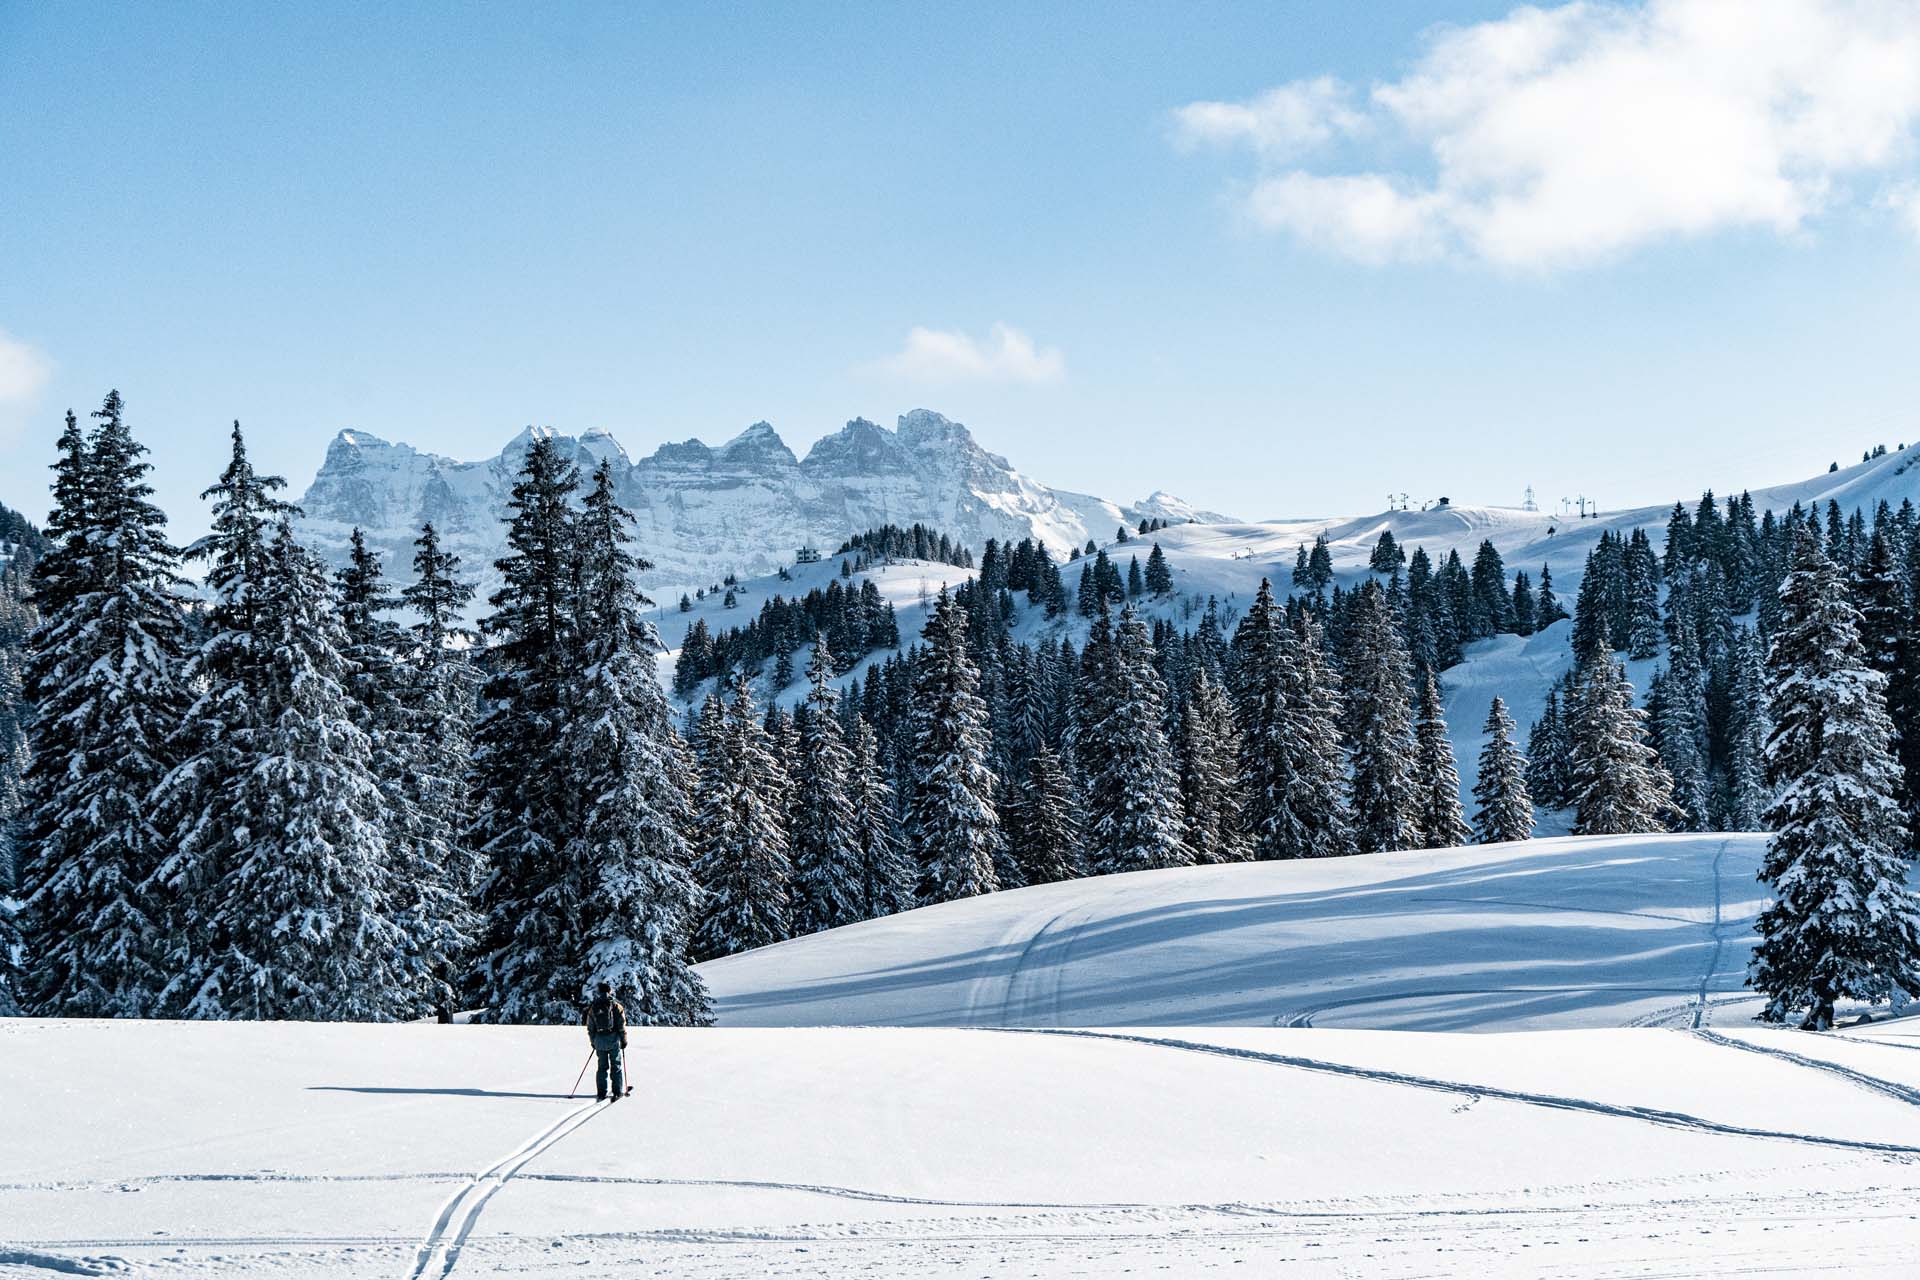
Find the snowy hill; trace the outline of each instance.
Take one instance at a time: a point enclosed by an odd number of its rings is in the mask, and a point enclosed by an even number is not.
[[[709,962],[701,967],[727,1026],[1320,1026],[1452,1031],[1711,1024],[1750,1018],[1759,1003],[1741,992],[1755,917],[1766,901],[1755,877],[1767,838],[1759,834],[1557,838],[1469,848],[1143,872],[1025,888],[916,910]]]
[[[1336,1276],[1909,1275],[1920,1244],[1920,1040],[1911,1021],[1824,1037],[1785,1032],[1558,1031],[1492,1036],[1272,1029],[1018,1033],[936,1029],[635,1031],[633,1099],[605,1105],[566,1096],[585,1045],[576,1028],[0,1021],[0,1095],[11,1104],[0,1156],[0,1275],[359,1278],[479,1276],[733,1279],[742,1276]]]
[[[976,549],[989,538],[1038,538],[1060,551],[1144,518],[1220,518],[1160,492],[1134,507],[1040,484],[978,445],[965,426],[925,409],[900,416],[896,431],[856,418],[798,459],[768,423],[757,423],[716,449],[696,439],[662,446],[648,457],[633,460],[610,434],[596,429],[575,438],[528,427],[493,458],[463,463],[358,431],[340,431],[301,501],[303,536],[327,554],[340,557],[351,527],[361,526],[395,572],[409,563],[421,522],[431,520],[472,572],[485,578],[504,549],[504,500],[535,436],[554,436],[585,473],[605,460],[613,470],[621,500],[636,514],[638,545],[657,568],[644,578],[648,588],[671,594],[733,574],[769,573],[805,544],[831,550],[852,533],[887,523],[928,522]]]
[[[1369,516],[1242,523],[1215,518],[1180,524],[1123,543],[1096,539],[1123,572],[1132,556],[1144,562],[1152,545],[1159,543],[1171,569],[1175,590],[1167,597],[1134,602],[1149,619],[1165,619],[1181,630],[1191,628],[1210,597],[1219,603],[1223,629],[1229,632],[1265,577],[1283,594],[1290,590],[1296,553],[1322,535],[1328,540],[1336,581],[1350,586],[1369,576],[1368,560],[1382,531],[1391,531],[1406,553],[1423,546],[1436,564],[1455,551],[1470,564],[1482,539],[1493,542],[1511,572],[1550,569],[1562,606],[1571,607],[1587,557],[1604,534],[1645,530],[1656,548],[1662,546],[1672,502],[1581,520],[1508,508],[1455,505],[1423,511],[1388,511]],[[1563,621],[1530,637],[1504,635],[1466,645],[1463,661],[1443,673],[1440,686],[1464,795],[1472,795],[1484,722],[1493,696],[1503,697],[1523,736],[1542,708],[1546,694],[1571,665],[1570,622]],[[1902,450],[1806,481],[1751,491],[1757,511],[1783,514],[1796,503],[1811,507],[1836,500],[1848,512],[1920,499],[1920,450]],[[742,581],[732,610],[715,594],[682,615],[665,602],[656,619],[668,650],[665,673],[694,620],[702,620],[714,632],[746,624],[774,594],[796,599],[840,576],[840,562],[832,557],[818,564],[790,566],[790,581],[771,575]],[[970,579],[973,571],[930,562],[906,561],[855,572],[847,585],[857,587],[869,576],[896,609],[903,643],[911,644],[925,620],[924,594]],[[1023,602],[1012,628],[1016,640],[1084,640],[1089,622],[1073,613],[1049,620]],[[1643,694],[1659,660],[1628,662],[1628,677]],[[1541,812],[1540,834],[1565,832],[1565,815]],[[776,696],[790,703],[804,691],[798,679]],[[1061,569],[1071,593],[1081,566],[1067,563]],[[886,655],[876,653],[855,670],[861,673]],[[1700,495],[1676,494],[1691,510]]]

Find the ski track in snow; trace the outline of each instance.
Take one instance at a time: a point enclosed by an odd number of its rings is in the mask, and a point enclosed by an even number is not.
[[[1883,1079],[1834,1062],[1697,1028],[1691,1034],[1714,1045],[1766,1056],[1804,1068],[1834,1076],[1856,1086],[1912,1106],[1920,1106],[1920,1089]]]
[[[1082,896],[1056,913],[1031,935],[1007,972],[1000,1021],[1008,1025],[1032,1024],[1038,1021],[1057,1024],[1064,978],[1075,941],[1090,916],[1091,899]],[[1042,971],[1039,990],[1029,990],[1021,984],[1028,962],[1043,939],[1071,917],[1072,921],[1059,944],[1060,955],[1057,961]],[[1036,1007],[1040,1016],[1035,1018]]]
[[[1065,1028],[1001,1028],[1002,1034],[1059,1036],[1113,1041],[1269,1064],[1312,1072],[1461,1095],[1477,1100],[1487,1098],[1553,1109],[1611,1116],[1694,1132],[1782,1141],[1884,1155],[1895,1158],[1920,1157],[1920,1146],[1873,1142],[1729,1124],[1674,1111],[1433,1078],[1330,1061],[1156,1036]],[[1842,1073],[1867,1087],[1886,1086],[1902,1101],[1915,1101],[1903,1087],[1841,1069]],[[1727,1039],[1710,1032],[1698,1032],[1700,1036],[1718,1041]],[[1807,1059],[1805,1065],[1827,1066]],[[1727,1042],[1738,1047],[1749,1047],[1737,1041]]]
[[[604,1101],[597,1101],[575,1109],[467,1181],[444,1205],[432,1226],[417,1248],[415,1264],[408,1273],[408,1280],[425,1280],[429,1276],[444,1277],[451,1273],[486,1203],[526,1165],[583,1125],[610,1104]],[[455,1235],[449,1240],[446,1234],[457,1217],[460,1224]],[[435,1269],[436,1258],[442,1264]]]
[[[1731,840],[1723,840],[1714,855],[1711,868],[1714,889],[1712,930],[1714,945],[1700,982],[1698,1004],[1693,1016],[1692,1027],[1697,1030],[1701,1028],[1709,1010],[1708,995],[1709,986],[1716,975],[1725,942],[1723,931],[1723,893],[1721,877],[1722,862]]]

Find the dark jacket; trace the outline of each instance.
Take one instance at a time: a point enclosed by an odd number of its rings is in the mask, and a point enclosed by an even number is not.
[[[587,1007],[584,1022],[593,1048],[605,1051],[616,1046],[623,1048],[628,1044],[624,1008],[618,1001],[608,997],[596,996]]]

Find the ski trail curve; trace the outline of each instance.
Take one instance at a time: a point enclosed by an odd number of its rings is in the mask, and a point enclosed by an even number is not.
[[[1042,1018],[1057,1025],[1068,958],[1075,940],[1087,921],[1092,898],[1085,894],[1077,896],[1030,937],[1006,974],[1006,986],[998,1026],[1031,1025]],[[1069,922],[1061,942],[1061,956],[1047,969],[1044,992],[1031,990],[1025,980],[1028,962],[1043,939],[1055,935],[1063,922]],[[1034,1015],[1038,1005],[1039,1016]]]
[[[1884,1079],[1829,1061],[1724,1035],[1706,1029],[1695,1029],[1691,1034],[1712,1044],[1773,1058],[1839,1078],[1856,1086],[1909,1105],[1920,1106],[1920,1089]]]
[[[1725,942],[1722,930],[1723,922],[1722,860],[1732,840],[1728,839],[1721,842],[1712,860],[1711,869],[1714,890],[1712,931],[1713,947],[1699,985],[1698,1000],[1693,1013],[1691,1027],[1696,1030],[1701,1028],[1709,1009],[1708,992],[1710,984],[1717,973]]]
[[[1900,1157],[1920,1157],[1920,1146],[1841,1138],[1738,1125],[1674,1111],[1426,1077],[1384,1069],[1220,1045],[1127,1033],[1076,1029],[1006,1028],[1004,1034],[1061,1036],[1119,1042],[1281,1066],[1316,1073],[1459,1095],[1639,1121],[1657,1126],[1713,1135],[1786,1141],[1807,1145]]]
[[[484,1206],[520,1169],[580,1127],[608,1104],[597,1100],[573,1110],[470,1179],[449,1198],[416,1249],[414,1264],[407,1274],[409,1280],[449,1276]],[[447,1234],[457,1219],[459,1227],[450,1240]]]

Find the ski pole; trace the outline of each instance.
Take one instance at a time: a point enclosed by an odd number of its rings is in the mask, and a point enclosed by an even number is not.
[[[594,1057],[594,1052],[591,1048],[589,1053],[577,1078],[574,1086],[570,1089],[569,1100],[576,1096],[581,1080],[583,1080],[585,1071],[592,1062]]]

